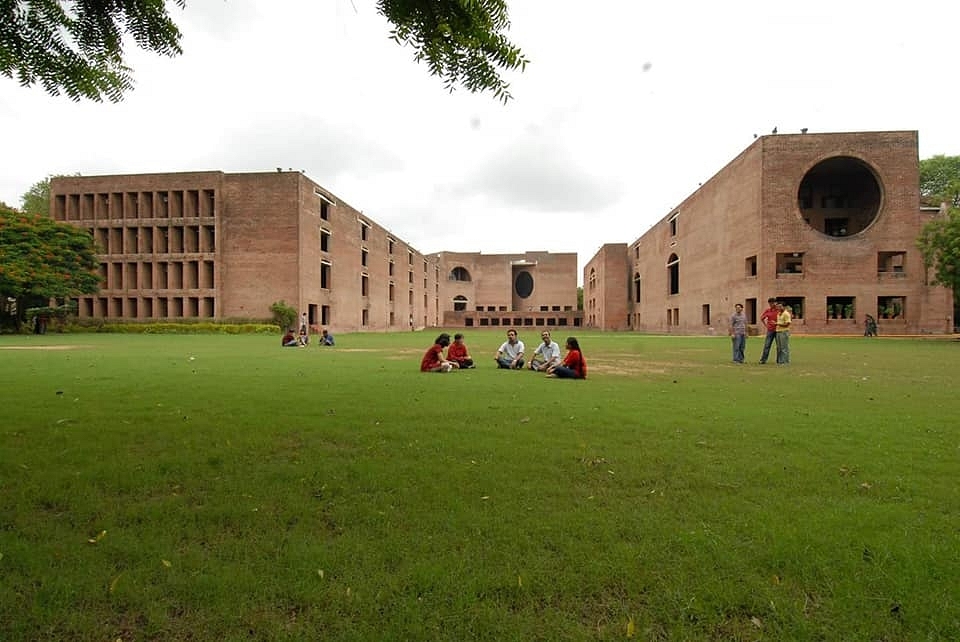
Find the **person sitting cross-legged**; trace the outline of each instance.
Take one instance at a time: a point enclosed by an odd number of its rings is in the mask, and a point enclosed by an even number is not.
[[[551,367],[560,363],[561,359],[561,352],[558,344],[552,340],[549,330],[544,330],[541,334],[542,341],[537,347],[528,367],[532,370],[545,372]]]
[[[447,351],[447,360],[457,363],[460,369],[470,369],[475,367],[473,359],[470,356],[467,348],[464,343],[462,333],[456,333]]]
[[[525,347],[523,342],[519,340],[515,329],[511,329],[507,331],[507,340],[500,347],[495,356],[495,360],[498,364],[498,368],[505,369],[522,369],[524,364],[524,351]]]
[[[547,377],[581,379],[586,379],[587,373],[587,367],[577,339],[573,337],[569,337],[566,341],[566,345],[567,353],[561,365],[554,366],[548,369]]]
[[[434,343],[425,353],[422,359],[420,367],[421,372],[439,372],[443,373],[460,368],[456,363],[448,360],[443,357],[443,349],[450,345],[450,338],[447,333],[443,333],[437,337]]]
[[[287,332],[283,335],[282,340],[282,347],[299,347],[300,344],[297,337],[294,333],[294,328],[288,328]]]

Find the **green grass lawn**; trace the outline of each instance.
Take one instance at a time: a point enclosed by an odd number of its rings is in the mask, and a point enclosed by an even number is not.
[[[749,338],[746,365],[732,365],[727,337],[661,337],[576,331],[590,368],[587,381],[554,380],[528,372],[497,371],[493,359],[502,331],[466,332],[477,370],[421,375],[417,365],[437,332],[338,335],[336,348],[282,349],[277,336],[44,335],[0,338],[0,640],[616,640],[960,640],[960,343],[946,340],[793,337],[791,366],[757,365],[762,339]],[[538,332],[521,331],[531,352]]]

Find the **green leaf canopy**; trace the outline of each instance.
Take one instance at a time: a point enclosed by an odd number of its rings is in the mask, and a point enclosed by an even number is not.
[[[63,298],[98,292],[100,283],[99,266],[92,237],[85,230],[41,216],[0,209],[0,296],[20,298],[31,295],[49,298]]]

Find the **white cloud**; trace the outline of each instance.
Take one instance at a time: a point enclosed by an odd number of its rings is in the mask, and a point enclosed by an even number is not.
[[[525,250],[577,251],[582,265],[603,242],[632,242],[753,141],[753,134],[796,131],[920,130],[920,158],[939,153],[960,154],[960,131],[947,92],[954,73],[955,43],[931,26],[922,2],[906,12],[863,3],[816,0],[800,3],[678,1],[653,4],[603,0],[588,4],[566,0],[513,0],[511,36],[532,60],[525,73],[507,74],[515,100],[505,107],[488,95],[449,92],[388,38],[389,26],[369,0],[223,1],[192,3],[174,15],[183,32],[184,55],[173,60],[132,51],[137,87],[122,104],[74,103],[0,77],[0,124],[4,149],[0,199],[14,206],[31,184],[54,172],[87,174],[200,170],[271,171],[276,167],[299,169],[422,251],[521,252]],[[938,3],[936,25],[960,21],[960,5]]]

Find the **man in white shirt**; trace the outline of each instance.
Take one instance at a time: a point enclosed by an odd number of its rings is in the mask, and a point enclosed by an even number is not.
[[[536,371],[546,371],[548,367],[559,364],[561,360],[561,353],[559,345],[551,339],[550,331],[545,330],[541,333],[542,343],[538,345],[529,365],[530,369]]]
[[[524,362],[523,358],[525,346],[523,342],[518,339],[516,329],[512,329],[507,332],[507,341],[501,345],[495,357],[498,364],[498,368],[507,369],[522,369]]]

